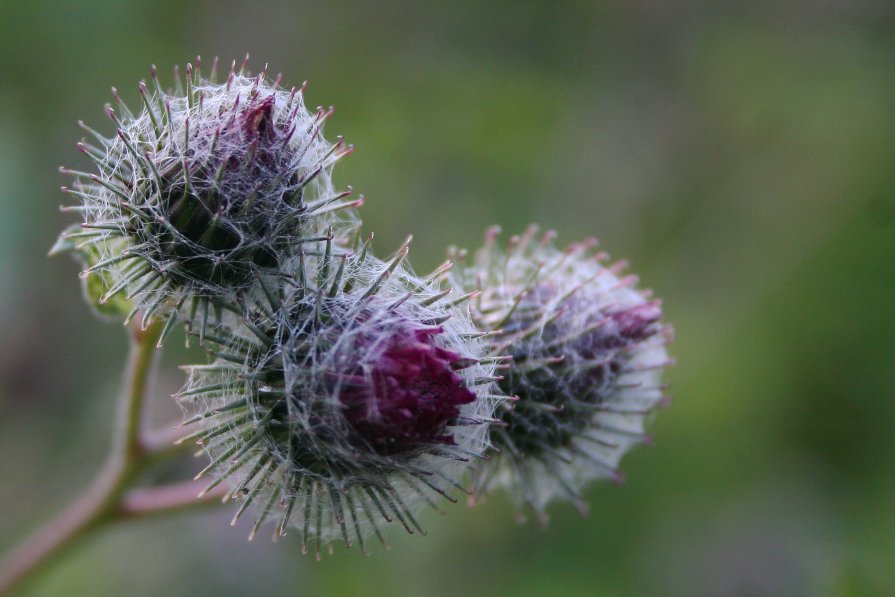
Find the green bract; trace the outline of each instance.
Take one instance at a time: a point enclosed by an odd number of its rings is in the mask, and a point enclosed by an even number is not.
[[[81,277],[81,285],[85,301],[97,315],[106,318],[117,318],[124,317],[133,310],[133,304],[119,293],[107,300],[102,300],[113,285],[109,272],[94,270]],[[101,252],[95,243],[83,245],[77,242],[77,235],[82,230],[80,225],[74,224],[65,229],[51,249],[48,255],[52,256],[63,253],[68,253],[86,270],[92,268],[100,259]],[[112,239],[108,242],[121,242],[116,239]]]

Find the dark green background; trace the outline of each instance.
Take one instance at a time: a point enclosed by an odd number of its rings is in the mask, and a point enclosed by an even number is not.
[[[678,338],[672,349],[680,364],[667,375],[676,401],[653,422],[658,445],[637,450],[624,460],[627,485],[597,484],[587,493],[593,513],[582,520],[569,505],[555,505],[551,527],[517,526],[503,497],[424,516],[428,538],[391,533],[392,549],[368,557],[341,548],[320,564],[300,555],[294,540],[245,542],[250,524],[229,527],[230,509],[124,525],[97,536],[34,587],[35,595],[583,595],[883,595],[895,593],[895,99],[895,8],[884,2],[822,0],[718,4],[647,1],[600,3],[524,2],[326,2],[142,1],[4,2],[0,11],[0,550],[12,545],[74,497],[98,468],[106,448],[126,338],[117,324],[96,322],[81,301],[74,262],[44,255],[65,222],[57,165],[85,166],[75,148],[78,117],[112,132],[101,111],[111,84],[136,101],[136,84],[155,62],[165,75],[194,56],[236,58],[247,52],[292,83],[310,80],[307,102],[338,107],[325,132],[345,135],[358,151],[336,167],[337,179],[369,197],[362,214],[383,255],[413,232],[412,262],[422,271],[437,264],[448,244],[476,245],[488,223],[516,232],[533,220],[558,231],[562,242],[596,234],[613,256],[630,258],[634,272],[662,298]],[[162,422],[179,414],[167,396],[182,383],[176,346],[155,393],[155,416]]]

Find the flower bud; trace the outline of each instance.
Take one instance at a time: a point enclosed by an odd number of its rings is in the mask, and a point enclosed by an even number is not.
[[[555,497],[571,500],[584,513],[587,509],[581,490],[591,480],[601,478],[622,479],[617,462],[634,445],[651,441],[644,431],[645,417],[664,399],[660,373],[670,362],[664,346],[671,338],[671,328],[663,324],[660,303],[635,289],[636,277],[619,277],[623,265],[605,266],[606,255],[593,252],[594,241],[576,244],[561,252],[552,246],[550,233],[538,241],[535,226],[520,237],[513,237],[505,251],[496,246],[497,229],[489,230],[484,247],[476,254],[473,263],[457,268],[450,282],[464,289],[479,288],[482,294],[471,303],[477,328],[489,334],[491,355],[513,358],[499,383],[501,391],[518,399],[514,404],[503,404],[497,414],[504,424],[493,428],[491,442],[501,453],[477,468],[475,483],[478,494],[500,485],[508,489],[520,512],[527,508],[546,523],[545,505]]]
[[[373,533],[383,542],[382,526],[396,519],[408,532],[423,531],[413,515],[421,501],[437,507],[435,500],[442,496],[454,502],[449,492],[458,485],[471,459],[479,458],[486,449],[488,424],[494,411],[493,371],[465,308],[438,290],[433,281],[417,278],[401,265],[406,247],[388,264],[365,253],[299,260],[296,278],[305,279],[268,304],[257,304],[244,333],[225,325],[225,337],[206,337],[218,345],[211,365],[189,367],[189,381],[178,397],[191,425],[198,427],[189,437],[202,444],[212,460],[206,471],[215,475],[212,487],[225,480],[241,503],[233,522],[251,505],[258,507],[252,535],[266,519],[276,520],[279,535],[290,526],[299,530],[304,550],[341,538],[347,546]]]
[[[131,111],[113,89],[118,107],[106,106],[106,112],[116,125],[116,133],[110,139],[84,126],[94,139],[77,145],[96,165],[95,174],[62,169],[76,179],[67,192],[80,198],[82,204],[73,208],[83,216],[82,231],[66,234],[99,252],[99,259],[83,273],[101,272],[108,281],[101,303],[122,294],[133,302],[133,312],[143,311],[144,322],[156,315],[202,311],[205,319],[209,308],[243,303],[265,278],[278,277],[283,262],[292,258],[297,248],[321,241],[333,226],[337,235],[357,226],[349,208],[359,205],[334,190],[330,174],[334,162],[351,151],[340,139],[333,145],[322,137],[322,127],[331,110],[307,111],[303,101],[304,86],[285,90],[265,72],[253,78],[245,68],[232,68],[224,83],[216,82],[215,67],[207,79],[201,74],[197,58],[196,67],[187,64],[184,82],[178,76],[176,92],[164,92],[153,67],[151,84],[140,83],[141,110]]]

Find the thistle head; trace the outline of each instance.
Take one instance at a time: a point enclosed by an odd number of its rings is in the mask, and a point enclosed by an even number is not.
[[[297,247],[318,242],[334,227],[336,236],[357,225],[350,209],[360,203],[334,190],[330,173],[335,161],[352,150],[340,139],[333,145],[322,137],[322,126],[331,110],[307,111],[303,99],[304,86],[285,90],[265,72],[253,77],[245,68],[232,67],[224,82],[217,82],[214,66],[207,78],[201,74],[198,58],[195,67],[188,64],[183,82],[178,75],[176,91],[164,92],[153,66],[151,84],[140,83],[141,109],[132,112],[113,90],[118,105],[105,107],[117,130],[109,139],[85,126],[94,140],[77,145],[96,165],[95,173],[66,170],[76,180],[65,191],[81,199],[81,205],[74,208],[84,217],[78,230],[67,234],[100,255],[85,274],[102,273],[108,285],[99,300],[103,302],[124,294],[147,319],[162,313],[172,315],[183,308],[238,303],[263,279],[278,276],[283,262],[293,258]]]
[[[539,239],[534,226],[522,235],[511,239],[505,250],[496,245],[497,229],[489,230],[485,245],[468,265],[458,267],[450,281],[460,287],[481,289],[481,294],[472,304],[478,329],[490,333],[490,353],[513,358],[499,383],[502,393],[518,398],[514,405],[501,407],[498,415],[505,425],[493,428],[491,441],[501,453],[477,469],[475,485],[480,494],[495,485],[507,488],[520,509],[529,509],[546,522],[545,505],[555,497],[572,500],[581,511],[587,511],[581,491],[587,482],[599,478],[622,479],[617,462],[633,445],[651,441],[644,431],[645,418],[663,399],[660,373],[670,361],[664,346],[671,338],[671,328],[663,324],[660,303],[636,288],[636,276],[621,277],[622,264],[605,265],[606,254],[593,252],[594,241],[575,244],[562,251],[554,248],[550,233]]]
[[[341,538],[347,546],[374,533],[383,541],[383,525],[396,520],[409,532],[422,531],[413,513],[422,501],[434,505],[458,486],[470,460],[481,456],[487,443],[487,425],[494,410],[493,365],[485,358],[467,310],[452,301],[429,280],[415,277],[400,264],[406,249],[388,264],[363,253],[333,257],[326,254],[318,260],[300,259],[296,276],[308,280],[273,298],[274,304],[257,304],[244,329],[224,329],[222,337],[208,337],[218,345],[212,365],[189,367],[189,380],[179,399],[195,431],[189,436],[201,443],[213,460],[205,471],[216,475],[211,487],[225,481],[241,503],[234,522],[250,504],[258,506],[253,533],[266,519],[276,520],[279,535],[289,527],[298,529],[304,549]]]

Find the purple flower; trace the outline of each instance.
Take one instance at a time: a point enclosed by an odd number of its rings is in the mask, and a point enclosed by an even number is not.
[[[406,325],[397,325],[391,335],[386,348],[370,366],[370,370],[365,372],[359,367],[346,378],[344,387],[339,395],[345,411],[345,415],[358,436],[380,454],[394,454],[410,450],[417,446],[434,443],[455,444],[454,439],[446,429],[447,424],[459,416],[460,406],[475,401],[475,393],[465,387],[463,378],[455,372],[462,358],[456,353],[435,345],[435,337],[443,332],[442,328],[414,329]]]

